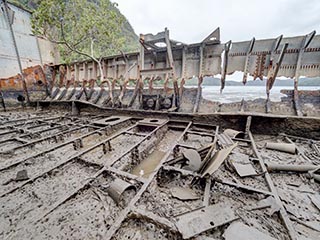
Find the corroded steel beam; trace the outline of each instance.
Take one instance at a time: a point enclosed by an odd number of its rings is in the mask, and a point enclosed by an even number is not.
[[[297,62],[302,42],[305,36],[271,39],[240,42],[232,42],[230,48],[228,55],[228,70],[226,74],[229,75],[237,71],[245,72],[252,76],[256,74],[256,66],[260,62],[265,64],[260,66],[263,76],[267,77],[270,59],[277,59],[281,52],[280,50],[287,42],[288,46],[283,59],[283,63],[279,70],[278,75],[291,78],[295,77]],[[175,74],[177,78],[191,78],[195,76],[212,76],[222,73],[221,68],[221,55],[224,50],[225,44],[221,44],[217,39],[203,43],[198,43],[187,45],[176,41],[170,40],[172,53],[173,66],[169,66],[175,68]],[[140,52],[118,55],[103,58],[103,62],[105,67],[106,78],[119,79],[127,74],[129,79],[136,80],[138,75],[139,67],[142,63],[135,66],[127,73],[126,61],[131,66],[137,62],[140,57]],[[303,45],[304,53],[299,62],[300,67],[299,74],[308,77],[315,77],[320,76],[320,35],[317,35],[309,40],[307,46]],[[76,76],[75,81],[82,79],[89,80],[89,76],[88,72],[97,70],[92,60],[73,63],[69,66],[63,64],[52,67],[59,70],[60,79],[59,86],[64,85],[73,72]],[[157,48],[146,47],[144,50],[144,64],[140,67],[140,71],[150,72],[154,69],[162,69],[166,68],[167,57],[167,47],[155,47]],[[164,72],[157,72],[153,75],[158,75],[163,78]],[[275,51],[274,45],[276,40],[278,46]],[[142,36],[146,36],[150,39],[150,34]],[[262,56],[265,61],[260,61]],[[199,66],[202,61],[202,67]],[[117,66],[117,71],[114,67]],[[203,52],[201,55],[201,48]]]

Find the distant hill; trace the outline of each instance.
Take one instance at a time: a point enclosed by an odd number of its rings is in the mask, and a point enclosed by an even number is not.
[[[319,86],[320,88],[320,78],[300,78],[299,81],[299,86]],[[220,86],[220,79],[218,78],[206,77],[203,82],[203,86]],[[284,79],[276,79],[274,86],[293,86],[293,80],[288,79],[282,80]],[[262,80],[264,81],[258,80],[252,81],[248,81],[246,85],[249,86],[265,86],[266,84],[266,79]],[[242,82],[231,80],[227,81],[226,82],[226,86],[239,86],[243,85]],[[197,79],[191,79],[186,81],[186,85],[197,85]]]

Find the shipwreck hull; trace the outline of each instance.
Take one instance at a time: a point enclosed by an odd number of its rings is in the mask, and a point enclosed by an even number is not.
[[[99,114],[126,115],[138,117],[146,117],[153,118],[151,117],[167,118],[171,120],[188,121],[192,121],[205,124],[216,124],[224,128],[230,128],[238,130],[244,130],[248,115],[252,117],[251,132],[259,134],[264,134],[277,135],[280,133],[285,133],[289,135],[294,135],[314,139],[320,139],[320,118],[316,117],[308,117],[286,116],[261,113],[254,113],[256,114],[236,111],[232,112],[200,113],[195,114],[191,113],[170,112],[158,111],[135,110],[125,109],[103,108],[91,103],[80,101],[41,101],[35,106],[42,110],[51,109],[58,111],[62,111],[67,109],[70,113],[74,111],[78,113],[87,112],[94,114]],[[78,109],[75,111],[71,109]]]
[[[23,97],[26,103],[41,101],[70,101],[79,100],[95,104],[101,107],[112,107],[116,108],[173,111],[188,113],[208,113],[241,111],[255,113],[267,113],[279,115],[320,116],[320,90],[308,91],[299,91],[298,84],[300,76],[312,78],[320,77],[320,37],[314,31],[304,36],[286,37],[280,36],[274,39],[266,39],[258,40],[254,38],[250,41],[220,43],[220,32],[219,27],[200,43],[190,44],[184,44],[169,38],[169,29],[154,35],[150,34],[140,35],[141,51],[134,53],[130,53],[102,58],[99,63],[89,60],[67,64],[50,65],[29,67],[20,74],[13,77],[0,79],[0,92],[5,106],[9,107],[21,104],[17,99]],[[242,80],[245,85],[248,77],[252,76],[254,80],[266,78],[266,96],[252,101],[245,101],[228,104],[210,101],[202,98],[202,84],[204,76],[212,77],[220,75],[221,83],[221,92],[224,88],[226,77],[235,72],[243,72]],[[294,83],[294,91],[283,91],[289,96],[283,98],[281,102],[271,102],[270,97],[270,91],[278,77],[284,77],[291,78]],[[192,88],[185,87],[187,81],[192,78],[198,78],[198,85]],[[165,47],[159,47],[157,43],[163,43]]]
[[[219,28],[200,43],[188,45],[170,40],[168,29],[156,35],[147,34],[140,37],[141,52],[102,58],[102,72],[98,71],[97,62],[88,61],[48,66],[34,66],[13,77],[0,79],[1,106],[0,121],[0,239],[227,239],[319,239],[320,225],[320,174],[319,170],[320,158],[320,91],[298,91],[298,80],[301,75],[315,77],[320,75],[319,68],[320,37],[313,32],[305,36],[251,41],[221,44]],[[249,75],[258,78],[267,77],[267,98],[223,104],[202,98],[202,77],[221,74],[221,89],[223,91],[226,75],[242,70],[244,84]],[[281,102],[270,102],[269,93],[277,76],[294,77],[294,90],[283,90],[286,95]],[[185,81],[195,76],[199,79],[197,87],[185,88]],[[167,44],[164,48],[156,47],[159,41]]]

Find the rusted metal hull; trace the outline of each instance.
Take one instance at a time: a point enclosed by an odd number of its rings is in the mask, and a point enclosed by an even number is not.
[[[299,76],[314,77],[320,77],[320,37],[313,32],[305,36],[286,38],[281,36],[275,39],[254,40],[243,42],[229,42],[225,44],[220,43],[219,29],[213,32],[210,36],[200,43],[188,45],[169,39],[169,31],[167,30],[156,35],[149,34],[140,36],[141,48],[140,52],[102,58],[103,73],[99,72],[96,62],[90,61],[77,62],[67,65],[63,64],[59,65],[45,66],[41,69],[37,66],[24,70],[24,76],[26,80],[26,87],[23,86],[21,77],[17,76],[0,80],[0,89],[8,106],[16,103],[17,96],[31,92],[30,101],[35,102],[39,100],[53,101],[80,100],[95,104],[102,107],[154,110],[203,113],[244,111],[286,115],[297,115],[320,116],[319,103],[320,90],[311,92],[305,91],[299,92],[297,83]],[[223,104],[202,99],[202,85],[203,77],[221,74],[221,89],[223,89],[226,76],[237,71],[242,71],[245,80],[249,74],[255,78],[268,77],[266,88],[267,97],[265,101],[261,100],[236,102],[229,104]],[[280,102],[270,102],[269,94],[276,78],[281,76],[295,78],[295,87],[293,93],[287,91],[288,97]],[[193,89],[183,87],[185,83],[191,77],[198,77],[198,86]],[[163,85],[154,88],[154,83],[160,80],[164,81]],[[157,42],[163,42],[166,47],[156,47]],[[224,56],[223,66],[221,69],[222,56]],[[127,85],[131,80],[132,86]],[[103,86],[107,83],[108,87]]]
[[[309,92],[298,92],[297,83],[300,76],[320,77],[320,36],[313,32],[305,36],[248,41],[220,44],[220,30],[216,30],[200,43],[188,45],[169,39],[169,30],[155,34],[140,35],[141,52],[102,58],[103,73],[98,71],[97,63],[91,61],[77,62],[69,65],[37,66],[25,69],[22,75],[0,80],[1,104],[6,111],[0,111],[0,235],[3,239],[171,239],[220,239],[235,240],[240,236],[255,239],[298,239],[301,235],[308,239],[319,240],[319,172],[320,126],[319,91]],[[243,84],[247,82],[248,75],[258,78],[268,77],[265,93],[269,94],[277,76],[294,77],[295,87],[294,91],[286,91],[288,97],[279,103],[261,100],[223,104],[202,99],[202,83],[205,76],[221,75],[221,91],[224,87],[226,76],[236,71],[243,71]],[[185,81],[195,76],[199,79],[197,87],[184,88]],[[157,88],[153,83],[163,80],[163,85]],[[11,107],[17,105],[23,105],[14,111]],[[161,41],[166,47],[156,46]],[[129,87],[130,79],[134,83]]]
[[[24,78],[26,85],[24,86],[22,78],[20,74],[9,78],[4,79],[0,79],[0,91],[4,99],[4,103],[9,107],[12,106],[19,105],[23,102],[26,103],[28,94],[30,101],[36,102],[37,101],[43,99],[48,96],[49,91],[48,90],[47,81],[43,69],[40,65],[36,66],[27,68],[23,70]]]

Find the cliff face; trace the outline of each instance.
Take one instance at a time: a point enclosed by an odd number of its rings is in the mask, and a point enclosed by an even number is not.
[[[129,52],[138,51],[139,47],[139,38],[136,33],[135,33],[133,28],[127,19],[120,11],[118,8],[115,8],[116,12],[121,16],[124,17],[125,21],[123,25],[123,36],[125,37],[126,41],[124,52]]]

